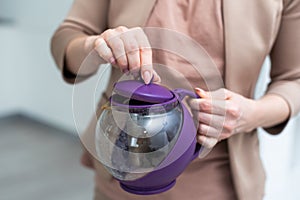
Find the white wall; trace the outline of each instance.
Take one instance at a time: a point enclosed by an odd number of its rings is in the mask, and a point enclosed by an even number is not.
[[[77,117],[80,122],[75,125],[73,117],[72,98],[73,85],[69,85],[63,81],[59,72],[55,65],[50,53],[50,40],[53,33],[65,16],[71,5],[74,0],[55,0],[49,1],[29,0],[25,1],[19,0],[0,0],[0,18],[8,19],[14,23],[8,24],[0,25],[0,67],[2,74],[2,78],[0,78],[0,116],[18,112],[24,113],[38,119],[73,132],[77,134],[76,127],[81,132],[86,128],[94,109],[93,105],[82,106],[78,111],[81,114]],[[80,85],[80,88],[93,88],[97,75],[90,80]],[[79,101],[83,104],[88,102],[85,97],[87,93],[83,93],[82,97]]]
[[[73,0],[62,0],[49,1],[29,0],[25,1],[17,0],[1,0],[0,5],[0,17],[8,19],[14,23],[8,24],[0,25],[0,67],[2,76],[0,79],[0,116],[19,111],[24,112],[36,118],[66,129],[74,131],[75,129],[72,114],[72,86],[64,83],[51,57],[49,47],[51,36],[58,25],[66,14]],[[88,118],[87,116],[84,123],[87,124]],[[82,130],[85,124],[78,128]]]
[[[0,51],[0,67],[1,71],[0,84],[0,116],[5,114],[9,114],[17,110],[19,106],[18,103],[19,101],[17,95],[15,95],[16,87],[16,85],[12,85],[9,83],[13,82],[14,73],[13,64],[14,60],[10,58],[13,53],[12,49],[13,50],[10,46],[12,42],[8,39],[7,35],[8,36],[15,38],[16,35],[14,31],[13,31],[9,28],[4,27],[0,27],[0,42],[1,46]]]

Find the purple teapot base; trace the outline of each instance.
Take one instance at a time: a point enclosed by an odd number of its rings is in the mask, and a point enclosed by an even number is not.
[[[170,189],[175,185],[176,181],[177,180],[173,180],[173,181],[163,186],[161,186],[158,188],[154,188],[148,189],[150,188],[145,189],[137,188],[126,185],[120,182],[120,184],[121,188],[130,193],[136,194],[139,195],[151,195],[161,193],[166,191]]]
[[[151,172],[143,177],[136,180],[130,181],[121,181],[120,179],[121,187],[126,191],[134,194],[141,195],[148,195],[161,193],[166,191],[174,186],[176,179],[193,160],[198,156],[201,149],[201,145],[197,144],[196,137],[196,128],[190,114],[184,105],[182,105],[184,118],[182,128],[185,132],[180,134],[175,145],[172,150],[164,160],[162,164],[155,170]],[[176,158],[176,160],[172,159]],[[165,166],[161,168],[161,166]]]

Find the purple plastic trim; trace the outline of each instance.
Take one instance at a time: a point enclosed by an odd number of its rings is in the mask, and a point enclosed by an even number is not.
[[[173,93],[168,89],[163,86],[152,83],[148,84],[144,84],[144,83],[140,81],[130,80],[125,80],[127,81],[123,81],[115,83],[114,87],[114,91],[118,94],[127,98],[146,102],[153,103],[161,103],[173,99],[174,97]]]
[[[170,152],[160,165],[160,166],[157,167],[158,169],[171,163],[186,151],[192,143],[194,146],[197,144],[193,144],[196,141],[196,133],[197,131],[194,123],[192,119],[192,117],[186,107],[180,102],[181,107],[182,105],[183,115],[183,124],[181,129],[181,133],[179,135],[175,144]],[[179,95],[175,93],[176,98],[179,99]],[[184,131],[185,133],[182,132]]]
[[[180,100],[183,100],[184,97],[189,96],[195,98],[200,98],[197,94],[191,91],[185,89],[179,88],[175,89],[174,92],[178,95]]]
[[[164,102],[147,105],[131,105],[127,104],[119,103],[113,100],[113,98],[110,98],[111,104],[113,106],[115,106],[123,108],[137,109],[141,108],[142,109],[146,109],[155,106],[160,107],[164,107],[167,105],[175,103],[178,101],[180,101],[186,96],[188,96],[196,98],[200,98],[198,95],[193,92],[183,89],[176,89],[173,91],[169,91],[172,95],[173,97],[167,101]]]
[[[149,190],[141,190],[141,188],[137,188],[126,185],[121,182],[120,181],[120,186],[126,191],[130,193],[141,195],[149,195],[161,193],[166,191],[172,188],[176,183],[176,179],[170,183],[164,186],[161,186],[157,188],[152,188]]]
[[[196,128],[192,119],[192,117],[185,106],[180,101],[187,95],[195,98],[199,97],[193,92],[181,89],[177,89],[173,91],[168,91],[172,94],[172,98],[167,101],[154,104],[146,105],[128,105],[116,102],[111,97],[111,105],[127,109],[143,109],[152,108],[155,106],[160,107],[164,107],[169,106],[173,103],[180,104],[177,106],[182,106],[183,114],[183,122],[181,132],[177,139],[175,144],[170,152],[162,162],[155,170],[147,174],[143,177],[133,181],[123,181],[119,180],[122,188],[127,191],[131,193],[142,195],[146,195],[160,193],[170,189],[175,183],[176,178],[180,175],[193,159],[197,157],[201,148],[200,148],[199,144],[197,147],[196,134]],[[125,94],[119,93],[120,96]],[[124,92],[124,90],[120,90],[120,91]]]
[[[199,153],[200,148],[195,145],[197,145],[196,138],[196,128],[194,124],[191,116],[185,107],[182,105],[183,109],[184,119],[182,129],[186,133],[181,133],[178,138],[176,143],[171,151],[157,169],[149,173],[143,177],[134,181],[120,181],[121,186],[122,184],[123,189],[131,193],[143,195],[153,194],[163,192],[171,188],[172,187],[166,187],[166,185],[170,185],[184,170],[188,165]]]
[[[156,194],[161,192],[165,192],[172,187],[165,187],[175,181],[177,177],[181,174],[191,161],[191,159],[195,153],[196,141],[194,141],[182,156],[169,165],[162,169],[153,171],[141,178],[134,181],[120,181],[120,183],[126,191],[132,193],[141,195]],[[126,187],[123,186],[125,185]],[[130,188],[129,190],[127,189]]]
[[[114,102],[114,98],[110,98],[111,104],[113,106],[124,108],[137,109],[141,108],[142,109],[151,108],[155,106],[160,107],[165,107],[165,106],[170,104],[175,103],[179,100],[178,99],[176,95],[174,95],[174,97],[168,101],[160,103],[151,104],[147,105],[131,105],[127,104],[119,103],[115,101]]]

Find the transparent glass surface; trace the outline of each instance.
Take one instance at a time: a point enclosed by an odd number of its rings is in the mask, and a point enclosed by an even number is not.
[[[180,88],[193,91],[196,86],[208,91],[214,91],[220,88],[224,88],[223,77],[219,69],[206,51],[204,47],[188,36],[173,30],[154,27],[142,28],[149,41],[153,55],[153,68],[161,79],[160,84],[165,86],[171,90]],[[125,80],[135,80],[130,74],[122,73],[117,69],[106,62],[94,48],[87,56],[81,64],[78,74],[87,75],[90,77],[83,81],[83,76],[76,77],[75,83],[73,89],[72,102],[72,106],[75,126],[80,139],[83,145],[94,158],[100,161],[96,148],[97,144],[96,137],[94,133],[95,127],[99,118],[99,115],[102,111],[98,108],[103,106],[108,99],[113,95],[112,90],[112,84]],[[211,149],[204,149],[199,157],[205,157]],[[172,161],[165,159],[158,167],[165,166]],[[190,144],[186,144],[180,148],[180,152],[185,152]],[[179,158],[182,154],[178,154],[173,158],[169,158],[173,161]],[[99,70],[92,76],[90,76],[95,68]],[[112,41],[120,37],[111,37]],[[136,137],[131,131],[131,136]],[[165,62],[168,57],[172,58]],[[120,123],[118,127],[122,127]],[[100,137],[98,133],[98,141]],[[188,107],[190,106],[184,103]],[[213,97],[211,100],[214,101]]]
[[[183,116],[182,108],[179,103],[176,107],[163,113],[155,113],[151,112],[151,107],[149,107],[149,111],[147,115],[143,113],[132,112],[126,113],[122,107],[122,109],[115,106],[105,108],[102,113],[97,123],[96,134],[96,150],[98,158],[102,163],[114,177],[120,180],[134,180],[142,177],[156,168],[166,157],[172,149],[181,131]]]

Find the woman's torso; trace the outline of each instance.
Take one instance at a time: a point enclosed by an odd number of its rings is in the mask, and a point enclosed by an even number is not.
[[[205,89],[212,88],[217,89],[223,86],[218,81],[211,87],[207,87],[207,82],[214,82],[215,79],[219,79],[223,77],[224,69],[224,46],[222,8],[222,0],[216,0],[209,1],[203,0],[182,0],[172,1],[158,0],[154,8],[145,25],[147,27],[155,27],[171,29],[190,37],[202,46],[211,57],[216,67],[215,73],[210,73],[206,80],[194,69],[188,61],[181,57],[172,53],[162,50],[153,50],[153,61],[166,66],[170,70],[175,69],[177,73],[186,78],[191,90],[195,87],[200,87]],[[197,199],[212,200],[217,199],[228,200],[232,200],[236,199],[230,168],[229,157],[226,140],[217,144],[215,148],[204,158],[193,161],[180,177],[178,177],[175,187],[165,193],[148,197],[132,195],[125,192],[120,189],[116,181],[112,180],[110,184],[106,184],[102,183],[101,177],[95,178],[98,183],[100,192],[112,199],[170,199],[174,200],[179,199]],[[178,78],[179,81],[173,80],[165,83],[174,83],[174,87],[181,86],[182,79]],[[179,77],[175,75],[171,78],[166,75],[165,79],[174,79]],[[182,87],[185,87],[183,83]]]

